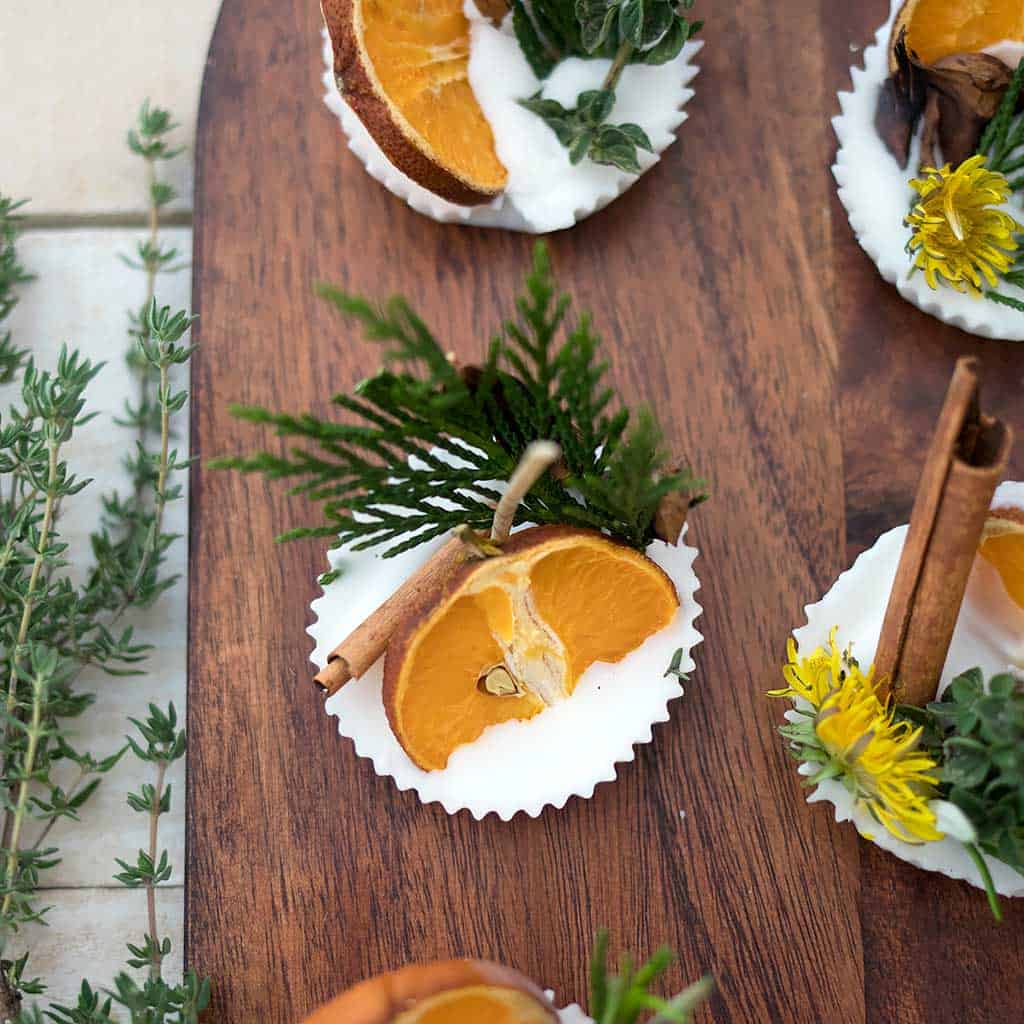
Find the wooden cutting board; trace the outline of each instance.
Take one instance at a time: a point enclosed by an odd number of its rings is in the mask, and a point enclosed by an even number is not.
[[[596,315],[623,398],[654,403],[673,443],[710,479],[713,501],[693,517],[704,639],[686,698],[615,782],[540,818],[476,822],[398,792],[341,740],[310,684],[308,609],[325,556],[317,542],[274,546],[274,533],[314,518],[311,509],[260,479],[204,469],[207,458],[281,443],[229,416],[230,401],[327,414],[328,399],[377,367],[378,353],[312,294],[319,278],[374,297],[402,291],[460,357],[475,356],[509,306],[534,242],[522,235],[439,225],[414,214],[363,173],[321,102],[319,14],[316,0],[226,0],[212,44],[203,95],[197,158],[194,300],[199,348],[193,363],[189,720],[188,961],[215,978],[214,1020],[221,1024],[290,1023],[352,981],[408,960],[478,954],[515,965],[568,1000],[585,997],[585,959],[597,926],[610,926],[615,947],[643,953],[666,941],[681,952],[669,985],[713,971],[719,987],[702,1019],[723,1022],[989,1022],[1017,1013],[1024,984],[1024,900],[995,928],[980,892],[900,863],[808,806],[775,731],[782,710],[763,696],[777,682],[786,636],[854,555],[888,527],[906,521],[927,439],[956,355],[975,352],[985,365],[988,406],[1012,420],[1019,436],[1014,475],[1024,478],[1024,346],[979,341],[919,313],[881,281],[851,235],[828,170],[835,148],[829,122],[857,52],[887,15],[887,0],[853,4],[785,0],[704,6],[708,22],[689,119],[662,163],[610,209],[549,240],[559,279]]]

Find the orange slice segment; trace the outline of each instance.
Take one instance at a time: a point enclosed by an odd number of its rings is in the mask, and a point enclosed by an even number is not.
[[[511,989],[479,986],[450,991],[430,998],[394,1019],[394,1024],[482,1024],[485,1020],[489,1024],[549,1024],[551,1018],[547,1010],[528,994]]]
[[[489,201],[505,187],[508,173],[495,152],[493,132],[476,99],[468,78],[470,31],[461,0],[323,0],[323,12],[334,47],[336,75],[341,93],[394,165],[419,184],[454,203],[471,204]]]
[[[393,732],[412,760],[426,770],[444,769],[454,749],[477,739],[488,726],[515,719],[526,719],[571,696],[581,676],[594,662],[617,662],[674,619],[680,602],[670,578],[645,555],[598,533],[566,527],[543,527],[524,530],[510,538],[501,556],[466,565],[435,604],[402,625],[389,647],[385,662],[384,701]]]
[[[896,41],[902,28],[907,28],[907,46],[926,64],[930,65],[947,56],[963,53],[976,53],[989,46],[1005,40],[1024,41],[1024,7],[1019,0],[906,0],[894,23],[892,39]]]
[[[1009,595],[1016,604],[1024,609],[1024,510],[1015,508],[1001,508],[993,511],[987,519],[982,542],[979,549],[981,555],[996,568]]]
[[[306,1020],[305,1024],[485,1024],[557,1024],[558,1019],[553,1007],[538,987],[521,974],[507,967],[486,961],[457,960],[410,965],[360,982],[321,1008]]]

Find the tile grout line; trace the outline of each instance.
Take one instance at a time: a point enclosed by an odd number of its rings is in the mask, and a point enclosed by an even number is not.
[[[34,231],[84,229],[96,230],[117,228],[140,229],[149,228],[148,214],[141,211],[129,213],[97,214],[38,214],[26,213],[22,216],[21,225],[23,231]],[[192,210],[181,210],[166,213],[161,216],[161,226],[166,228],[181,227],[190,227],[194,224]]]
[[[88,884],[47,885],[38,887],[37,892],[64,892],[100,890],[104,891],[145,892],[141,887],[129,887],[119,883],[112,883]],[[158,891],[178,891],[184,889],[184,882],[172,882],[170,883],[163,883],[157,886]]]

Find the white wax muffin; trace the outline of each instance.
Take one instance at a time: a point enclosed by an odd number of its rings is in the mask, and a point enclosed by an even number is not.
[[[851,568],[842,574],[821,601],[806,608],[808,623],[793,632],[802,656],[820,646],[827,648],[830,630],[838,626],[837,644],[843,649],[852,644],[852,653],[864,667],[872,663],[878,644],[882,623],[908,527],[902,525],[882,535],[872,548],[860,555]],[[939,688],[939,695],[959,673],[978,666],[988,680],[992,675],[1024,666],[1024,611],[1010,599],[995,568],[980,556],[975,561]],[[984,888],[978,871],[961,842],[951,838],[915,845],[898,840],[860,808],[855,807],[852,795],[838,780],[828,780],[820,783],[808,797],[809,804],[824,801],[833,804],[836,822],[854,821],[861,834],[896,856],[926,870],[936,871]],[[1001,861],[985,856],[997,892],[1008,897],[1024,896],[1024,876]],[[997,490],[992,507],[1024,507],[1024,483],[1003,483]],[[810,775],[817,769],[811,765],[802,765],[801,774]],[[794,721],[799,717],[790,711],[786,716]]]
[[[920,271],[911,273],[912,259],[904,249],[911,236],[911,228],[903,223],[914,194],[908,183],[917,173],[920,148],[919,136],[913,140],[907,168],[901,168],[875,129],[874,120],[879,93],[888,74],[887,58],[890,29],[901,0],[895,0],[888,20],[876,33],[875,43],[864,50],[864,68],[851,67],[853,91],[838,93],[841,115],[831,119],[840,146],[832,170],[839,187],[838,193],[860,244],[875,263],[883,278],[896,286],[904,298],[934,317],[981,337],[1019,341],[1024,340],[1024,312],[942,285],[933,291]],[[1024,221],[1024,205],[1018,195],[1005,208],[1020,221]],[[1024,302],[1024,289],[1000,282],[998,290]],[[1000,44],[990,49],[1004,57],[1017,53],[1018,44]]]
[[[378,775],[392,777],[400,790],[414,789],[423,803],[440,802],[449,814],[468,809],[478,821],[491,812],[507,821],[520,811],[536,818],[546,806],[561,808],[572,795],[589,799],[598,783],[616,779],[616,765],[634,760],[634,746],[651,742],[653,724],[669,720],[668,703],[684,695],[678,678],[665,674],[675,652],[682,648],[681,672],[694,668],[691,651],[702,638],[693,623],[701,611],[694,594],[700,585],[692,567],[698,551],[684,543],[685,529],[677,545],[654,541],[645,553],[672,578],[681,603],[674,621],[616,664],[595,663],[584,673],[571,697],[526,721],[511,721],[489,727],[477,740],[454,751],[445,769],[427,772],[415,765],[399,744],[388,723],[382,699],[383,658],[359,678],[348,683],[326,702],[327,713],[337,717],[339,734],[352,739],[357,755],[370,759]],[[330,567],[342,569],[342,576],[327,586],[311,607],[315,620],[308,630],[316,645],[310,660],[322,669],[331,650],[443,544],[442,538],[392,558],[343,548],[330,552]]]
[[[542,119],[520,107],[518,100],[532,96],[541,88],[543,95],[572,108],[580,92],[600,87],[611,61],[571,58],[561,62],[543,84],[536,78],[519,47],[511,27],[510,15],[499,29],[480,14],[472,0],[466,0],[466,14],[471,22],[469,78],[477,100],[494,133],[496,152],[509,171],[508,186],[492,203],[478,206],[460,206],[446,201],[413,181],[391,163],[338,91],[333,71],[333,51],[325,28],[324,33],[324,102],[338,116],[352,150],[373,177],[418,212],[439,221],[538,233],[565,229],[606,206],[635,183],[639,176],[586,160],[573,167],[565,149]],[[689,41],[677,57],[661,66],[630,65],[624,70],[616,91],[616,103],[609,119],[612,123],[637,122],[646,132],[656,152],[637,154],[643,173],[656,164],[686,117],[682,108],[694,93],[687,86],[699,70],[690,60],[703,44]]]

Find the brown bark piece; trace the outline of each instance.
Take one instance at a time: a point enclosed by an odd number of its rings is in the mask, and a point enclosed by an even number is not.
[[[459,537],[453,537],[329,654],[327,665],[313,679],[330,697],[353,678],[358,678],[378,660],[398,627],[410,614],[426,605],[446,584],[457,568],[467,560],[469,550]]]
[[[978,360],[962,357],[957,363],[919,485],[909,529],[884,620],[875,663],[878,678],[889,681],[897,701],[922,706],[935,696],[993,494],[1007,464],[1013,436],[1009,426],[980,412]]]

